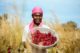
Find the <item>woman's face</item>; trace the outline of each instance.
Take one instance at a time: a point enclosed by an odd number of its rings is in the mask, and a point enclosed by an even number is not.
[[[35,25],[39,25],[42,21],[42,14],[40,13],[34,13],[36,14],[32,15],[33,19]]]

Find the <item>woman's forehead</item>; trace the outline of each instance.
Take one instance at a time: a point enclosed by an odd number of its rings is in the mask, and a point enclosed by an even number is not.
[[[36,13],[33,15],[41,15],[41,13]]]

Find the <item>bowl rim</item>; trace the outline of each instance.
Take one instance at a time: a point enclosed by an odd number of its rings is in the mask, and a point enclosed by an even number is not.
[[[38,27],[33,29],[38,29],[36,28],[40,29],[44,29],[49,30],[52,34],[56,34],[54,36],[58,39],[54,42],[55,43],[48,46],[45,46],[39,45],[32,43],[30,39],[28,38],[29,43],[34,46],[40,48],[48,48],[52,47],[57,44],[59,40],[59,36],[58,35],[55,31],[55,30],[50,29],[41,27]],[[28,35],[31,35],[29,31]]]

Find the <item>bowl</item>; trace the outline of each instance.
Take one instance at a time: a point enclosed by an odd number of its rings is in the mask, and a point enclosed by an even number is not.
[[[58,34],[54,31],[56,30],[52,30],[47,28],[40,27],[36,27],[35,29],[34,27],[34,33],[37,29],[38,30],[42,33],[49,33],[50,32],[53,36],[57,38],[58,39],[54,42],[55,43],[48,46],[45,46],[39,45],[32,43],[31,37],[31,33],[29,31],[28,36],[28,38],[27,38],[30,45],[31,45],[36,48],[43,49],[45,49],[53,47],[58,43],[59,39]]]

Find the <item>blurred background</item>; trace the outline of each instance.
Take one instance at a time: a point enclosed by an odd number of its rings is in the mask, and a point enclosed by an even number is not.
[[[10,15],[9,18],[10,16],[9,20],[11,17],[12,15],[12,17],[17,15],[17,17],[18,15],[20,19],[24,26],[28,23],[29,23],[32,17],[31,16],[31,12],[33,7],[38,6],[39,6],[43,9],[44,13],[44,20],[49,20],[55,22],[56,18],[60,23],[64,23],[69,21],[73,21],[77,23],[79,27],[80,23],[79,25],[80,20],[79,22],[80,18],[80,9],[79,11],[80,7],[80,1],[78,0],[42,0],[44,1],[40,0],[19,0],[21,1],[17,0],[0,0],[0,13],[1,15],[5,13]]]
[[[32,20],[32,18],[31,14],[32,10],[35,6],[39,6],[43,9],[44,13],[43,20],[45,23],[47,25],[52,29],[57,31],[59,35],[60,41],[57,47],[49,49],[48,50],[49,53],[56,53],[56,50],[59,53],[80,53],[80,45],[79,47],[80,43],[80,0],[0,0],[0,53],[7,53],[10,48],[11,53],[12,52],[13,53],[20,53],[20,52],[22,53],[24,48],[23,47],[21,44],[22,35],[24,27]]]

